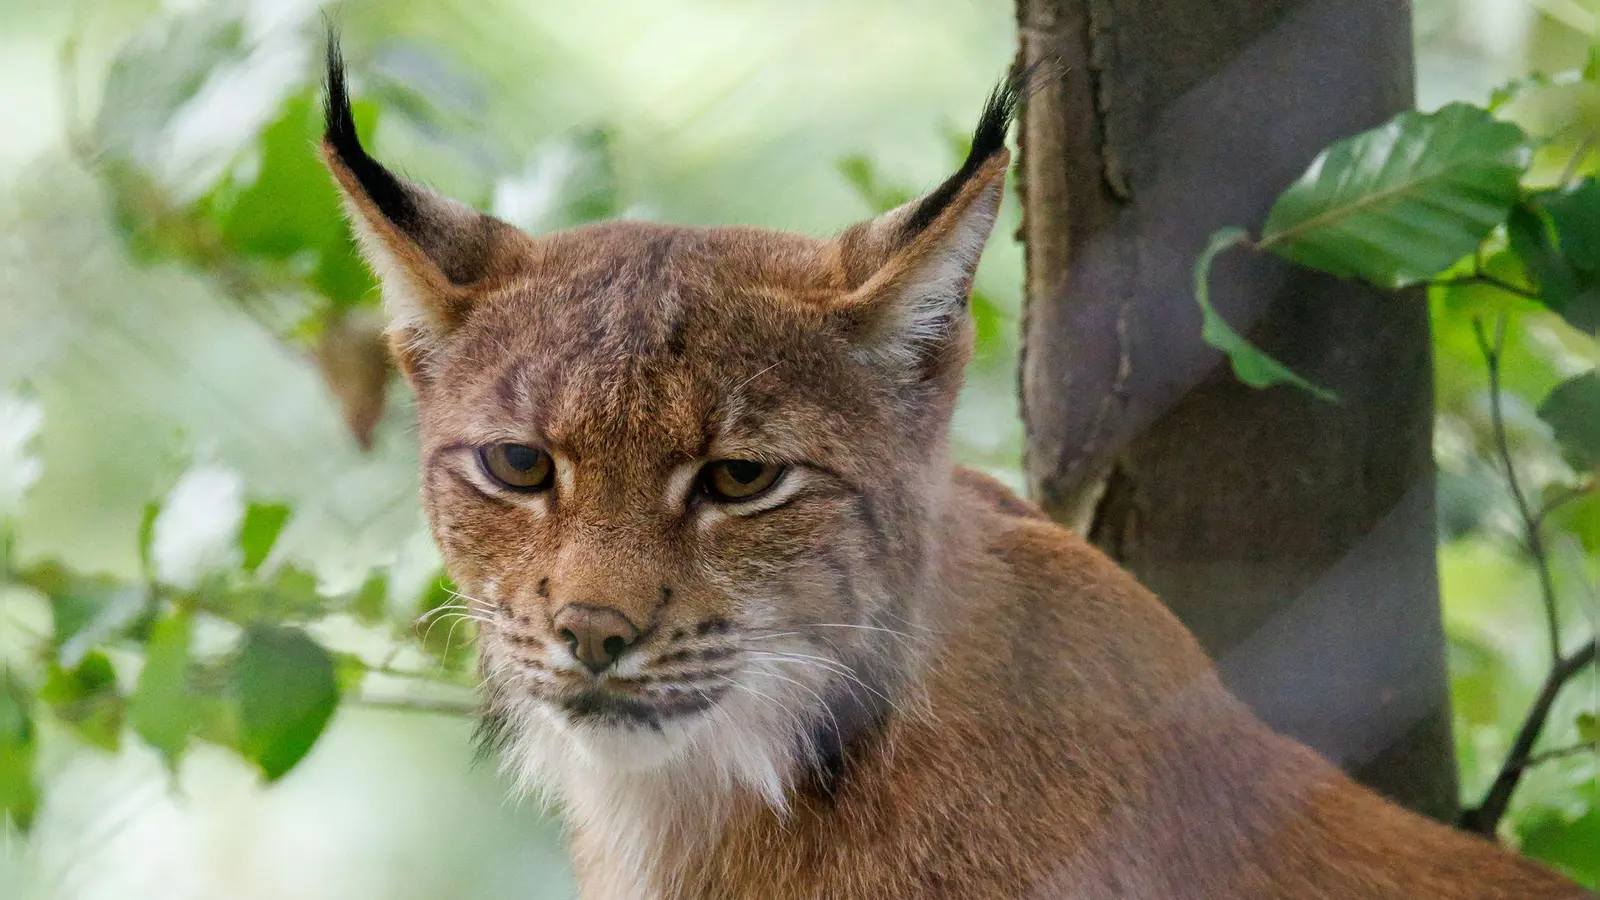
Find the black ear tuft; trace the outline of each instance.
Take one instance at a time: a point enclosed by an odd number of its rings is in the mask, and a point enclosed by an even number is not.
[[[325,142],[337,159],[354,177],[382,215],[403,231],[411,231],[417,223],[417,211],[414,203],[402,182],[369,155],[360,143],[349,99],[344,67],[337,30],[329,27],[327,41],[327,79],[325,105]]]
[[[960,169],[919,201],[903,222],[904,232],[909,235],[919,232],[938,216],[982,165],[1004,149],[1007,134],[1016,114],[1019,103],[1034,75],[1035,68],[1013,74],[996,86],[987,100],[972,138],[969,153]]]

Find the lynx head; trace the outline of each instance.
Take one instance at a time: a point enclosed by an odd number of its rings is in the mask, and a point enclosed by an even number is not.
[[[963,167],[927,196],[825,240],[747,228],[704,229],[618,221],[536,238],[391,173],[363,151],[352,122],[341,60],[330,48],[325,158],[343,192],[366,258],[382,282],[394,355],[418,398],[424,508],[449,569],[477,616],[488,721],[513,756],[552,780],[660,775],[675,765],[755,790],[778,806],[795,780],[882,717],[915,662],[915,637],[931,566],[932,514],[951,479],[946,436],[972,334],[967,307],[975,266],[995,219],[1009,159],[1003,140],[1017,99],[1009,84],[991,96]]]

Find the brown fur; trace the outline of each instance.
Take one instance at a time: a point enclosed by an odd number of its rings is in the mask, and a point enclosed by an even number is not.
[[[1521,900],[1582,897],[1582,890],[1540,866],[1387,804],[1296,743],[1268,731],[1219,685],[1212,665],[1183,627],[1127,573],[991,479],[951,466],[945,438],[971,336],[964,306],[978,247],[991,226],[1007,164],[1004,150],[971,163],[935,209],[901,210],[827,241],[755,230],[611,223],[533,240],[417,191],[413,222],[389,223],[347,165],[349,136],[325,148],[399,320],[395,344],[418,395],[425,509],[451,571],[480,617],[489,711],[517,775],[546,785],[564,805],[585,899],[1194,898]],[[600,682],[566,656],[551,621],[572,602],[616,610],[645,633],[604,689],[646,711],[635,723],[587,723],[572,709]],[[775,508],[729,512],[695,499],[687,480],[701,463],[729,457],[787,463],[796,490]],[[538,496],[499,491],[476,470],[474,448],[505,441],[535,445],[557,458],[558,486]]]

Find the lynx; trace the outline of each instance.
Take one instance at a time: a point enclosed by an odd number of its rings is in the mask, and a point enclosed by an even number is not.
[[[330,45],[324,154],[385,297],[393,354],[418,399],[424,509],[450,572],[479,617],[485,733],[520,788],[544,792],[564,811],[581,895],[587,900],[1256,898],[1530,900],[1584,895],[1555,873],[1385,802],[1300,745],[1267,729],[1227,692],[1190,634],[1130,575],[989,477],[952,465],[947,435],[973,332],[967,309],[975,266],[997,215],[1010,159],[1004,142],[1019,94],[1003,83],[984,109],[963,166],[928,195],[826,240],[748,228],[691,228],[620,220],[536,238],[391,173],[363,150],[351,116],[342,59]]]

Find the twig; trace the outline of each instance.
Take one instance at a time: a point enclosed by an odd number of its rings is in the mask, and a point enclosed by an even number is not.
[[[1596,660],[1596,643],[1593,639],[1569,656],[1562,656],[1556,592],[1541,528],[1543,517],[1572,496],[1559,497],[1534,512],[1516,472],[1505,427],[1502,403],[1500,364],[1505,341],[1506,319],[1503,314],[1497,317],[1492,342],[1486,333],[1481,319],[1473,320],[1474,333],[1487,368],[1492,429],[1497,452],[1524,528],[1525,546],[1532,558],[1538,575],[1542,600],[1546,615],[1552,665],[1493,783],[1478,806],[1464,811],[1460,819],[1461,828],[1490,836],[1494,835],[1525,770],[1534,765],[1574,751],[1566,749],[1539,754],[1533,752],[1557,697],[1566,683]]]
[[[1498,289],[1526,299],[1543,302],[1542,296],[1536,291],[1483,272],[1480,270],[1471,275],[1445,279],[1438,279],[1429,283],[1433,287],[1485,286]]]
[[[1461,828],[1488,836],[1494,834],[1524,771],[1539,760],[1532,751],[1547,721],[1552,706],[1563,685],[1593,662],[1596,656],[1596,642],[1592,640],[1568,657],[1558,660],[1547,676],[1535,701],[1518,733],[1508,756],[1483,800],[1477,807],[1463,812],[1460,822]]]
[[[1531,756],[1524,762],[1524,768],[1529,768],[1551,761],[1590,752],[1600,754],[1600,744],[1592,743],[1580,743],[1546,751]]]
[[[435,672],[410,670],[395,667],[385,664],[366,667],[366,673],[421,681],[432,684],[441,684],[465,687],[460,682],[441,677]]]
[[[1551,659],[1558,664],[1561,659],[1561,640],[1555,588],[1540,524],[1524,492],[1516,472],[1505,427],[1501,398],[1500,363],[1505,337],[1506,319],[1503,314],[1497,317],[1493,345],[1486,337],[1481,319],[1474,319],[1474,331],[1488,371],[1491,424],[1497,451],[1504,468],[1509,488],[1523,524],[1525,546],[1535,562],[1546,616]]]
[[[347,701],[354,705],[378,709],[392,710],[458,717],[471,717],[477,714],[478,709],[476,705],[470,702],[442,699],[408,698],[358,696]]]

